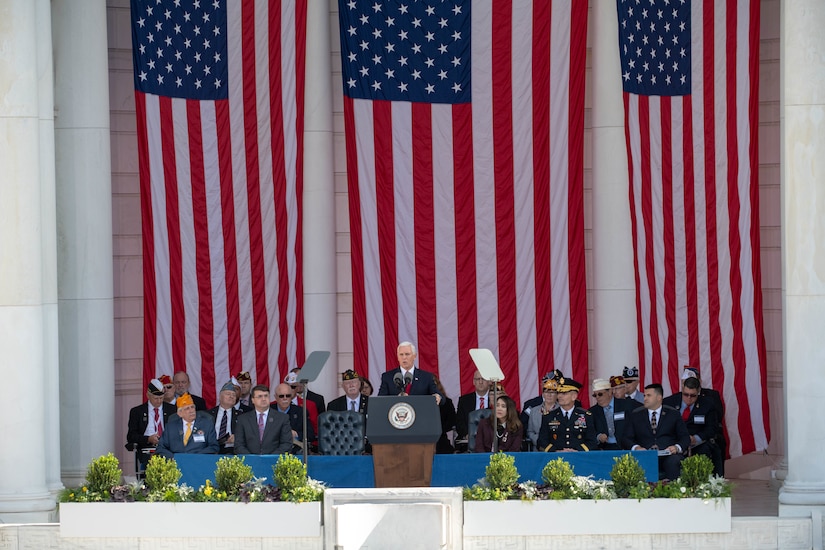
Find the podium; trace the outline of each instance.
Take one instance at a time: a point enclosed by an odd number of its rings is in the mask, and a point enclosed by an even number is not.
[[[372,446],[375,481],[375,488],[397,487],[429,487],[431,482],[433,460],[435,445],[441,434],[441,424],[439,411],[434,396],[394,396],[370,397],[367,424],[367,437]]]

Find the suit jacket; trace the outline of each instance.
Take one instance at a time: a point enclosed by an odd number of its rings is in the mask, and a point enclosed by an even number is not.
[[[560,406],[542,417],[541,426],[536,446],[538,451],[560,451],[567,448],[583,451],[589,451],[597,449],[597,443],[594,416],[591,412],[581,407],[575,406],[572,411],[570,420],[566,419]]]
[[[337,411],[341,412],[349,410],[348,407],[348,399],[346,395],[343,395],[329,402],[327,409],[329,411]],[[368,412],[368,402],[369,396],[359,395],[359,407],[358,411],[366,415]]]
[[[630,414],[625,426],[625,433],[622,442],[622,446],[627,449],[631,449],[635,444],[648,449],[654,448],[665,449],[672,445],[679,444],[684,452],[688,449],[690,441],[689,434],[678,410],[663,403],[661,413],[657,421],[657,429],[654,435],[650,425],[648,410],[643,406],[635,409]]]
[[[278,410],[276,404],[272,404],[270,407],[271,410],[279,414],[285,415],[289,418],[290,429],[295,431],[298,435],[297,439],[304,442],[303,431],[303,408],[297,405],[291,404],[288,410],[284,413]],[[309,420],[309,415],[307,421],[308,441],[315,441],[315,432],[312,424]]]
[[[235,454],[281,454],[291,452],[293,441],[289,420],[287,416],[271,409],[269,410],[263,436],[263,442],[260,441],[257,421],[257,411],[254,409],[239,416],[236,426],[235,439]]]
[[[456,431],[456,439],[467,439],[468,433],[469,413],[476,409],[477,400],[475,391],[459,396],[455,423]],[[492,397],[492,392],[489,392],[485,398],[485,404],[486,408],[490,408],[490,400]]]
[[[142,404],[131,409],[129,415],[126,447],[129,451],[155,447],[149,443],[148,438],[144,434],[149,423],[149,413],[148,400]],[[176,417],[176,406],[164,402],[162,406],[163,427],[168,426],[169,421],[169,417]]]
[[[717,413],[714,407],[700,396],[694,404],[687,421],[685,422],[689,435],[698,436],[703,442],[711,440],[716,436],[718,423],[719,423]],[[679,411],[681,407],[682,400],[681,391],[664,399],[663,403],[672,407]]]
[[[541,407],[543,400],[543,396],[539,395],[524,402],[522,411],[520,414],[520,418],[524,426],[528,426],[529,422],[530,414],[532,409],[537,407]]]
[[[413,371],[413,378],[409,395],[427,395],[440,394],[443,400],[444,396],[438,391],[432,374],[417,367]],[[401,368],[399,367],[381,374],[381,383],[378,396],[397,396],[399,393],[394,381],[394,377],[396,373],[401,373]]]
[[[635,400],[614,398],[612,401],[613,405],[613,412],[614,434],[616,441],[615,446],[607,443],[598,443],[599,449],[620,449],[623,441],[627,419],[628,415],[639,405]],[[603,433],[608,435],[608,422],[603,408],[595,403],[589,410],[593,415],[595,423],[595,428],[597,436]]]
[[[166,425],[158,445],[156,454],[169,458],[178,453],[190,453],[213,454],[218,453],[219,447],[215,431],[213,417],[204,411],[198,411],[194,421],[190,438],[187,444],[183,445],[184,427],[183,420],[178,416],[170,417],[170,422]]]
[[[475,440],[475,452],[491,452],[494,438],[496,437],[493,432],[491,420],[489,417],[482,420],[478,425]],[[521,451],[524,430],[523,426],[516,432],[506,432],[506,438],[502,429],[502,437],[498,438],[498,451],[505,452],[517,452]]]
[[[319,414],[326,411],[326,407],[325,400],[323,396],[310,390],[307,387],[307,401],[313,402],[316,406],[317,414]]]
[[[236,410],[234,407],[229,410],[230,415],[229,428],[231,434],[235,434],[237,421],[239,417],[246,410]],[[221,454],[234,454],[234,446],[228,447],[225,446],[225,440],[217,439],[220,447],[219,452]],[[213,417],[213,422],[217,423],[219,418],[220,406],[216,406],[207,412]],[[216,426],[216,433],[218,433],[220,427]],[[242,404],[241,409],[245,408]]]

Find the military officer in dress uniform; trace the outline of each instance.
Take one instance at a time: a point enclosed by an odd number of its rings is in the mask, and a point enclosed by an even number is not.
[[[597,438],[594,418],[591,412],[575,405],[582,384],[572,379],[562,377],[556,381],[557,391],[558,408],[543,417],[537,444],[537,449],[547,451],[589,451],[597,448]]]

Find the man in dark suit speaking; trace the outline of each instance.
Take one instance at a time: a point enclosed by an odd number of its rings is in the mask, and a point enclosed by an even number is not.
[[[667,405],[663,405],[663,389],[661,384],[650,384],[645,387],[643,407],[638,408],[631,412],[625,426],[625,432],[623,440],[623,447],[632,450],[641,450],[654,449],[660,451],[659,464],[660,474],[663,473],[667,479],[673,480],[679,477],[681,462],[684,457],[683,453],[689,448],[690,438],[687,428],[678,410]]]
[[[437,388],[432,374],[414,366],[416,355],[415,346],[409,342],[402,342],[397,348],[398,367],[382,374],[378,396],[409,395],[435,395],[436,403],[440,405],[442,397]]]
[[[269,387],[262,385],[256,385],[251,392],[251,400],[255,409],[242,414],[238,418],[235,436],[235,454],[282,454],[290,451],[293,444],[293,438],[288,416],[280,413],[270,408],[270,400]]]

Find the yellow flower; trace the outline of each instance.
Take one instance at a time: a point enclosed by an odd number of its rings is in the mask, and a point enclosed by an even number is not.
[[[87,493],[88,491],[87,487],[83,486],[82,489],[82,490],[85,494],[86,491]]]
[[[204,494],[208,497],[212,497],[211,496],[213,492],[213,488],[211,486],[207,486],[204,490]]]

